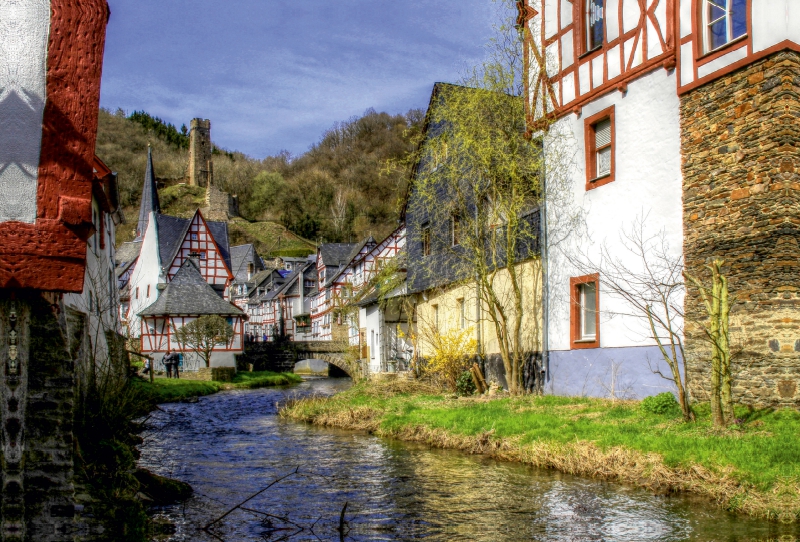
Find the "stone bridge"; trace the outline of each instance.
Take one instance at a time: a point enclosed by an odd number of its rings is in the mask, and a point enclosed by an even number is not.
[[[308,359],[320,359],[337,368],[353,378],[357,378],[359,374],[358,366],[348,363],[345,356],[348,346],[346,342],[340,341],[282,341],[280,342],[263,342],[247,343],[243,354],[237,356],[237,366],[239,370],[247,370],[249,364],[253,365],[254,370],[266,370],[278,372],[292,372],[297,362]]]

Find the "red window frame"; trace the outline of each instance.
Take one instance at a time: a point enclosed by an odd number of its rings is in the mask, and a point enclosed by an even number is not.
[[[615,180],[615,156],[616,152],[615,127],[615,114],[614,105],[585,119],[584,124],[584,132],[586,175],[586,191],[591,190],[610,183]],[[610,173],[601,177],[596,176],[597,167],[596,160],[597,149],[595,142],[595,128],[597,124],[604,120],[609,120],[611,127],[611,162]]]
[[[600,322],[599,318],[600,310],[600,302],[599,273],[570,278],[570,349],[587,349],[600,347]],[[581,318],[580,285],[595,283],[596,329],[595,338],[593,341],[582,340],[582,336],[580,328]]]

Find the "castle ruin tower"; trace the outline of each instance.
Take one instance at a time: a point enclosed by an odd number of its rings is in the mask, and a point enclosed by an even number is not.
[[[212,147],[210,135],[210,120],[206,119],[196,118],[191,120],[190,127],[190,146],[189,169],[189,185],[196,186],[207,187],[213,182],[212,175],[209,164],[212,158]]]

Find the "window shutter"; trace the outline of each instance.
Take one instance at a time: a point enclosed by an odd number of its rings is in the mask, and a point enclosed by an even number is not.
[[[610,119],[606,119],[599,122],[595,125],[595,147],[600,148],[610,144],[611,142],[611,123]]]
[[[597,177],[602,177],[611,173],[611,155],[612,151],[611,144],[611,122],[609,118],[599,122],[595,126],[595,149],[599,149],[596,154],[596,173]]]

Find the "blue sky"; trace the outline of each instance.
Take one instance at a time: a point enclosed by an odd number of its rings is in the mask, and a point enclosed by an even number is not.
[[[212,119],[212,138],[218,145],[259,158],[287,149],[295,155],[306,151],[334,122],[361,114],[368,108],[395,113],[426,107],[434,81],[457,82],[467,65],[476,65],[483,57],[483,46],[491,36],[491,24],[497,13],[492,0],[270,0],[109,0],[112,14],[108,26],[100,105],[108,109],[144,110],[179,126],[195,116]]]

